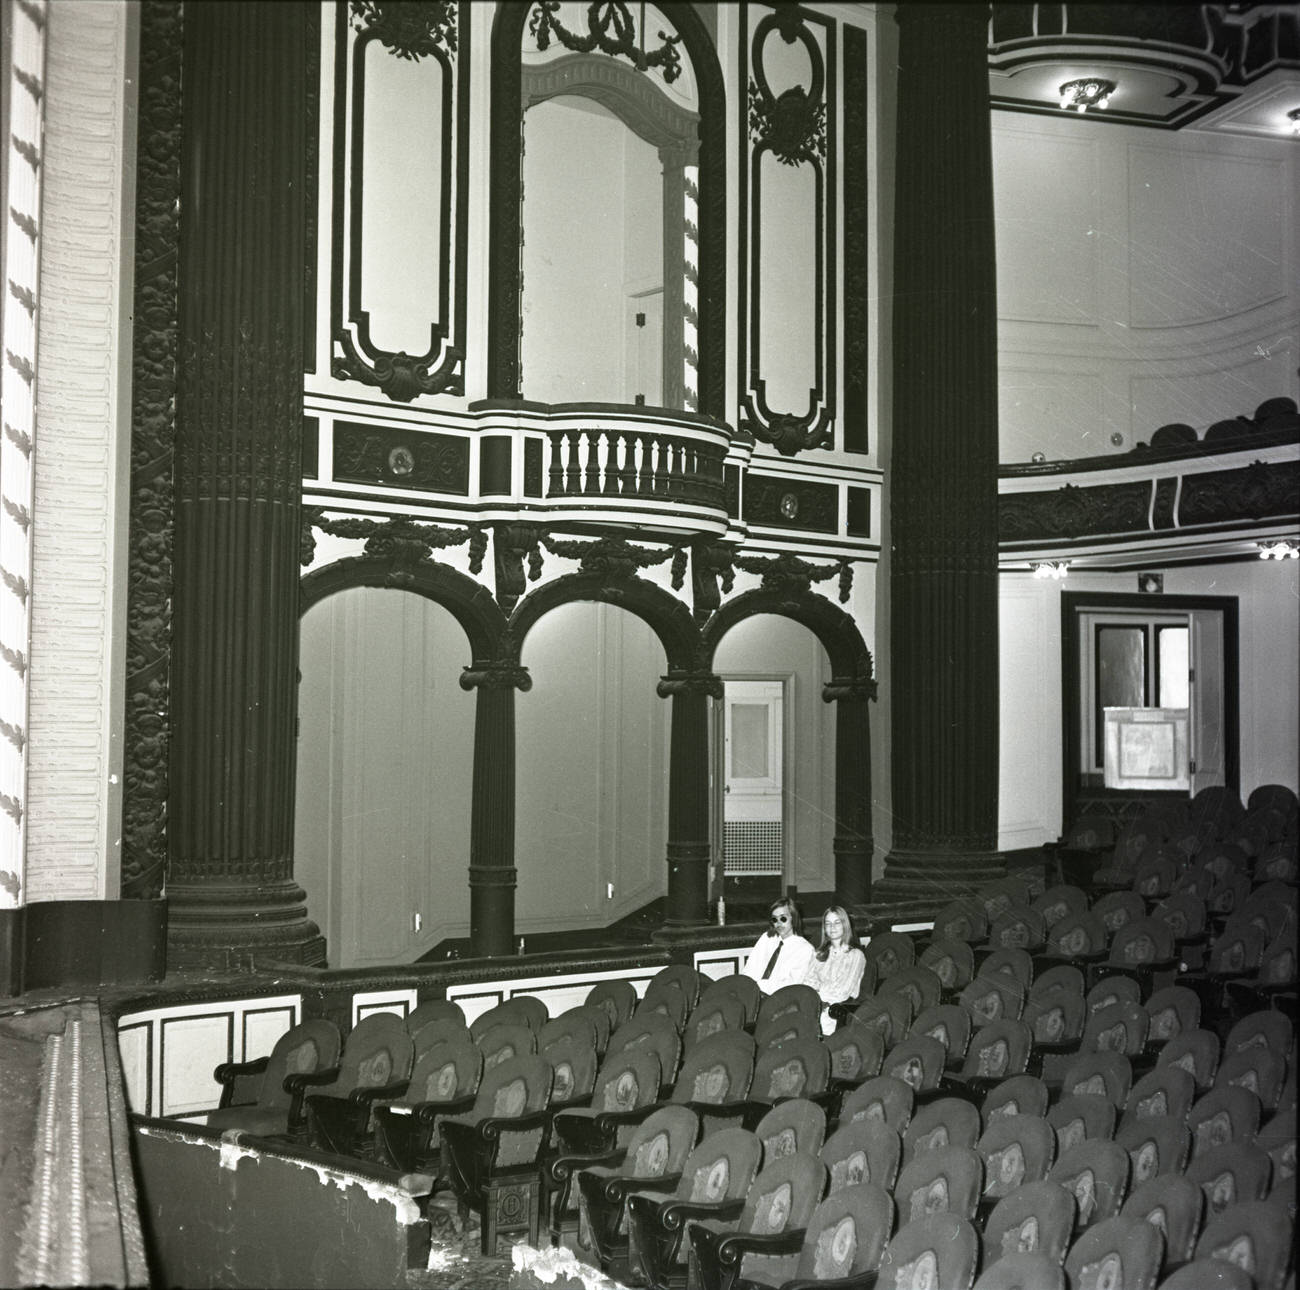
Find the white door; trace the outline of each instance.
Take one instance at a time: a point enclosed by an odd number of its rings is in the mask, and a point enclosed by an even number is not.
[[[723,708],[722,838],[725,875],[761,875],[783,877],[785,870],[785,841],[783,797],[783,747],[784,685],[780,680],[726,680]]]

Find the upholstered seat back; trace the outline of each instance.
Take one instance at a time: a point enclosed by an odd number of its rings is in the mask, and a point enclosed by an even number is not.
[[[828,1187],[831,1192],[865,1182],[876,1184],[888,1192],[892,1192],[901,1161],[901,1138],[898,1132],[884,1121],[865,1118],[841,1124],[826,1141],[819,1154],[828,1171]]]
[[[901,1169],[895,1188],[895,1198],[898,1205],[900,1223],[909,1223],[936,1213],[950,1213],[973,1220],[982,1188],[983,1162],[973,1147],[949,1146],[919,1153]]]
[[[761,1049],[757,1057],[749,1095],[752,1100],[770,1102],[785,1098],[800,1098],[823,1093],[827,1088],[830,1072],[830,1052],[817,1038],[804,1038]]]
[[[1073,1194],[1076,1202],[1076,1225],[1086,1227],[1114,1216],[1118,1213],[1126,1195],[1130,1163],[1127,1152],[1115,1142],[1102,1139],[1090,1139],[1062,1152],[1048,1174],[1047,1181],[1058,1183]]]
[[[763,1144],[765,1165],[775,1159],[796,1153],[815,1154],[821,1150],[826,1132],[826,1113],[820,1105],[805,1098],[792,1098],[776,1105],[764,1114],[753,1130]]]
[[[914,1103],[914,1090],[910,1085],[888,1074],[882,1074],[865,1081],[846,1096],[841,1104],[839,1122],[842,1126],[860,1119],[880,1120],[902,1135],[910,1121]]]
[[[956,1004],[934,1004],[916,1016],[909,1031],[909,1037],[917,1035],[927,1035],[940,1041],[946,1049],[947,1062],[959,1062],[965,1057],[969,1043],[972,1023],[970,1013]]]
[[[978,1258],[979,1242],[975,1229],[970,1222],[951,1213],[934,1213],[918,1220],[908,1221],[900,1205],[899,1227],[882,1257],[876,1290],[908,1290],[920,1286],[965,1288],[971,1286]]]
[[[1179,1117],[1164,1115],[1135,1120],[1120,1129],[1115,1138],[1116,1142],[1128,1152],[1131,1163],[1131,1185],[1136,1186],[1163,1174],[1180,1172],[1186,1164],[1191,1149],[1191,1135],[1184,1121]]]
[[[830,1078],[856,1082],[879,1074],[884,1052],[884,1041],[879,1032],[854,1019],[850,1019],[823,1041],[830,1059]]]
[[[809,1220],[805,1240],[794,1271],[795,1280],[835,1280],[875,1271],[894,1227],[894,1203],[885,1188],[870,1182],[861,1182],[834,1190],[817,1206]]]
[[[1000,1117],[987,1128],[975,1144],[984,1164],[983,1197],[1001,1199],[1026,1183],[1043,1180],[1055,1160],[1057,1144],[1054,1130],[1044,1117],[1022,1115],[1014,1117]]]
[[[1059,1264],[1069,1244],[1075,1220],[1076,1204],[1072,1193],[1054,1181],[1026,1182],[996,1203],[984,1228],[985,1265],[1011,1253],[1039,1251]]]
[[[903,1135],[903,1162],[904,1167],[919,1154],[951,1146],[974,1147],[980,1135],[981,1122],[978,1107],[963,1098],[950,1097],[937,1099],[921,1107],[913,1117]]]
[[[1163,1253],[1163,1238],[1158,1228],[1140,1219],[1117,1216],[1098,1223],[1078,1239],[1067,1255],[1065,1269],[1072,1290],[1113,1290],[1117,1286],[1127,1290],[1152,1290],[1160,1270]]]

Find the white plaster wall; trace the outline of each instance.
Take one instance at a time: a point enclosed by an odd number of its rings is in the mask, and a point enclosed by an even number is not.
[[[50,4],[46,75],[45,146],[37,402],[38,448],[36,457],[31,615],[27,829],[28,899],[112,899],[119,890],[124,652],[129,465],[131,311],[133,286],[136,9],[126,4]]]
[[[553,609],[532,628],[521,653],[534,685],[516,698],[516,862],[518,873],[515,922],[518,933],[607,925],[662,895],[666,888],[667,806],[671,701],[657,697],[656,684],[667,669],[663,649],[649,627],[635,615],[612,606],[582,602]]]
[[[466,935],[469,924],[468,869],[475,695],[459,688],[459,675],[470,660],[468,640],[449,612],[423,597],[386,589],[354,588],[327,598],[304,615],[301,637],[294,878],[307,892],[309,913],[326,935],[331,967],[411,961],[446,937]],[[417,932],[412,917],[418,913],[423,923]]]
[[[1300,231],[1295,208],[1300,162],[1292,142],[1187,131],[1120,130],[1105,122],[993,113],[993,143],[999,291],[1000,460],[1027,461],[1040,451],[1048,460],[1125,453],[1164,424],[1183,421],[1201,432],[1217,420],[1251,414],[1264,399],[1297,395],[1296,362],[1300,347]]]

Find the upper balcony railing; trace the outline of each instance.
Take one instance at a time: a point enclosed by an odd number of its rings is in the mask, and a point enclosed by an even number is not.
[[[304,497],[314,505],[416,511],[484,522],[518,519],[563,523],[598,523],[718,536],[729,528],[729,498],[724,464],[733,445],[730,427],[711,418],[679,410],[608,404],[546,405],[521,401],[484,401],[471,404],[467,412],[371,409],[308,393],[305,407],[310,420],[304,450]]]

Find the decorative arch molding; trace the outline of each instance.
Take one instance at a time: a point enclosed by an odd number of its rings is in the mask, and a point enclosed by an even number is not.
[[[648,78],[631,67],[605,56],[579,53],[568,55],[537,66],[526,66],[521,69],[521,110],[551,97],[574,94],[589,98],[610,110],[642,139],[656,148],[681,148],[690,162],[695,162],[698,150],[696,114],[672,101],[659,92]]]
[[[300,581],[300,618],[314,605],[332,595],[354,587],[380,587],[410,592],[434,601],[450,612],[465,632],[471,646],[471,668],[482,668],[500,660],[507,647],[506,619],[487,588],[461,572],[434,561],[412,562],[407,558],[364,556],[346,557],[305,574]]]
[[[698,631],[688,606],[655,584],[633,577],[613,578],[601,573],[575,573],[562,576],[531,592],[520,601],[509,621],[509,643],[513,648],[515,662],[520,658],[528,632],[544,615],[565,604],[586,601],[609,604],[625,609],[644,621],[656,635],[665,652],[668,672],[689,673],[698,670],[701,645]]]
[[[729,600],[711,615],[702,629],[702,666],[712,668],[716,651],[726,633],[743,620],[761,614],[772,614],[796,621],[811,630],[826,650],[831,665],[832,677],[825,687],[824,697],[828,700],[847,696],[851,690],[854,697],[874,698],[876,686],[872,656],[851,616],[824,597],[811,592],[794,593],[770,588],[760,588],[739,595]]]
[[[532,5],[530,0],[503,0],[494,19],[491,48],[491,77],[489,246],[488,398],[520,398],[520,278],[523,93],[522,38]],[[675,0],[662,0],[658,7],[672,21],[691,60],[699,99],[698,205],[699,219],[698,310],[699,411],[725,420],[726,302],[726,92],[713,41],[692,5]]]

